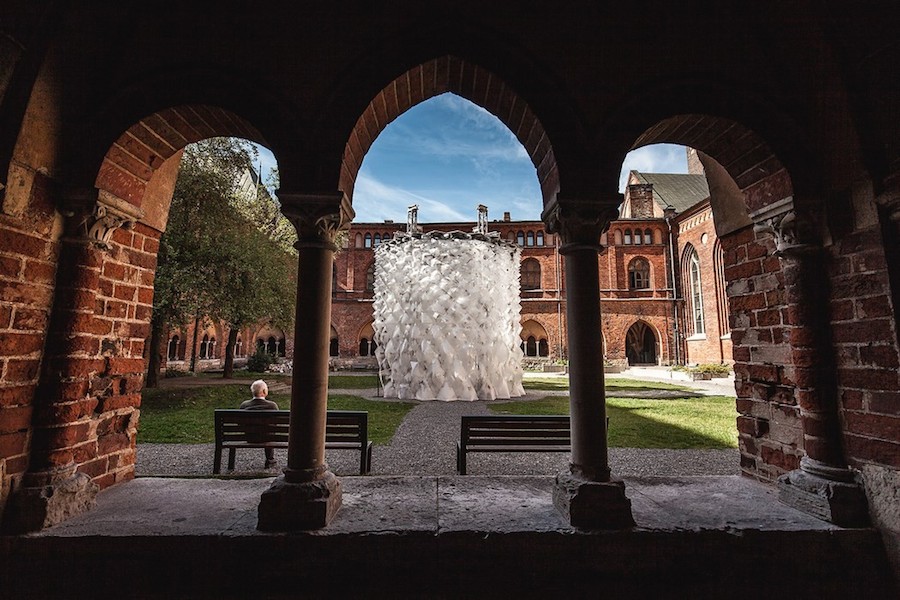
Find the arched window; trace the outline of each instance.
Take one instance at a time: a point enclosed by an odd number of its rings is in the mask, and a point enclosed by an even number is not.
[[[266,344],[264,339],[260,338],[258,338],[256,348],[257,346],[257,351],[261,351],[259,350],[265,351],[265,348]]]
[[[511,231],[509,231],[507,235],[507,239],[511,242],[515,242],[515,232]]]
[[[526,241],[527,246],[534,246],[535,244],[535,236],[533,231],[528,231],[527,234],[527,243]]]
[[[339,356],[339,342],[337,337],[333,337],[330,339],[329,350],[329,357],[335,357]]]
[[[204,335],[199,345],[199,359],[203,360],[204,359],[208,358],[207,351],[208,353],[209,337],[206,333]]]
[[[637,228],[634,232],[633,243],[636,245],[641,245],[642,243],[642,237],[641,230]]]
[[[719,240],[716,240],[713,250],[717,304],[720,335],[730,334],[729,312],[729,308],[725,285],[724,270],[724,254]]]
[[[365,291],[368,293],[374,293],[375,273],[375,265],[373,262],[367,269],[366,274],[366,278]]]
[[[207,345],[207,358],[212,359],[216,357],[216,337],[211,337]]]
[[[545,338],[541,338],[538,342],[538,356],[545,357],[549,356],[549,349],[548,340]]]
[[[388,240],[392,239],[392,234],[391,232],[387,232],[382,235],[382,240],[385,242],[390,241]]]
[[[520,247],[525,245],[525,237],[524,232],[520,231],[518,231],[516,235],[517,243]]]
[[[370,355],[370,343],[367,338],[363,337],[359,343],[359,356],[365,357]]]
[[[381,241],[381,234],[377,232],[374,236],[374,246],[376,247],[380,245]]]
[[[370,233],[366,233],[364,237],[364,248],[368,248],[372,247],[372,237]]]
[[[522,263],[520,269],[520,286],[522,290],[534,290],[541,289],[541,267],[539,261],[533,258],[527,258]]]
[[[271,355],[276,356],[278,351],[276,338],[274,336],[270,336],[266,342],[266,352]]]
[[[536,245],[539,246],[543,246],[545,245],[544,234],[542,231],[538,231],[536,235]]]
[[[243,344],[242,340],[239,335],[235,342],[234,351],[234,357],[244,357],[243,350]]]
[[[622,245],[622,233],[619,229],[614,232],[614,240],[613,244],[616,245]]]
[[[358,248],[362,248],[363,246],[363,237],[361,233],[357,233],[355,236],[355,247]]]
[[[645,229],[644,232],[644,245],[648,245],[653,243],[653,239],[652,230],[650,229]]]
[[[632,243],[632,230],[627,228],[624,232],[624,242],[622,242],[626,245],[631,245]]]
[[[644,257],[637,257],[631,261],[628,268],[629,288],[634,290],[647,289],[650,287],[650,268],[649,263]]]
[[[286,357],[286,351],[285,338],[282,337],[277,340],[277,356],[282,357]]]
[[[683,275],[687,280],[684,285],[687,308],[686,313],[688,322],[687,326],[689,335],[705,335],[705,321],[703,307],[701,272],[699,255],[693,246],[688,246],[685,251],[683,262]]]
[[[167,351],[167,361],[174,361],[178,360],[178,347],[180,340],[179,335],[174,335],[170,340],[168,344]]]
[[[525,355],[531,357],[537,356],[537,347],[536,338],[533,336],[529,336],[526,341],[525,350]]]

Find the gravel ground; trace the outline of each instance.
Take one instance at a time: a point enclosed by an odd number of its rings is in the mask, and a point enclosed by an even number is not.
[[[455,443],[459,438],[460,416],[465,415],[491,414],[485,401],[465,402],[433,402],[420,403],[409,412],[389,445],[373,447],[372,475],[455,475]],[[737,449],[713,450],[674,450],[610,448],[610,464],[616,476],[656,476],[739,475],[739,453]],[[211,476],[214,450],[214,444],[144,444],[138,444],[136,471],[138,476],[162,475],[169,476]],[[568,467],[569,453],[469,453],[467,461],[467,472],[472,475],[553,475]],[[355,451],[326,451],[326,461],[336,474],[345,476],[358,474],[359,453]],[[237,455],[235,474],[249,474],[263,471],[264,456],[262,449],[239,451]],[[286,464],[286,450],[275,450],[280,468]],[[345,392],[368,396],[375,395],[359,389]],[[551,392],[538,392],[535,397],[547,396]],[[227,459],[227,454],[223,459],[223,469]],[[280,472],[276,469],[269,474]]]

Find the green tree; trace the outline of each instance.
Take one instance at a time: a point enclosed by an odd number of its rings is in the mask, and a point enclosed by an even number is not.
[[[249,187],[240,183],[252,169],[256,149],[246,141],[229,138],[213,138],[187,146],[183,155],[170,209],[167,229],[161,240],[156,279],[154,310],[149,347],[150,361],[147,386],[155,387],[159,369],[158,358],[162,334],[167,326],[182,327],[193,319],[197,324],[202,317],[225,320],[231,327],[226,352],[226,366],[232,369],[234,344],[240,326],[266,317],[281,325],[291,324],[296,290],[296,260],[291,239],[276,217],[278,205],[257,181]],[[265,206],[255,206],[249,197],[252,193],[253,201]]]

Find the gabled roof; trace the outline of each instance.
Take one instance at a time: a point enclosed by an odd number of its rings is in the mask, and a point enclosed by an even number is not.
[[[679,214],[689,209],[698,203],[709,198],[709,190],[705,174],[680,174],[644,173],[632,170],[631,174],[641,183],[653,185],[653,198],[662,209],[672,206]]]

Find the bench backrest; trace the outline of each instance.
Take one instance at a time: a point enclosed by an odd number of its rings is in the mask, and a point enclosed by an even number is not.
[[[568,447],[570,443],[570,420],[568,415],[511,415],[507,416],[461,416],[461,442],[464,447],[483,445],[500,446],[514,446],[531,445]]]
[[[267,443],[287,445],[290,422],[290,410],[266,410],[214,409],[216,444],[222,446],[237,445],[247,443]],[[335,446],[358,447],[365,446],[367,439],[367,411],[350,411],[328,410],[326,422],[326,442]]]

